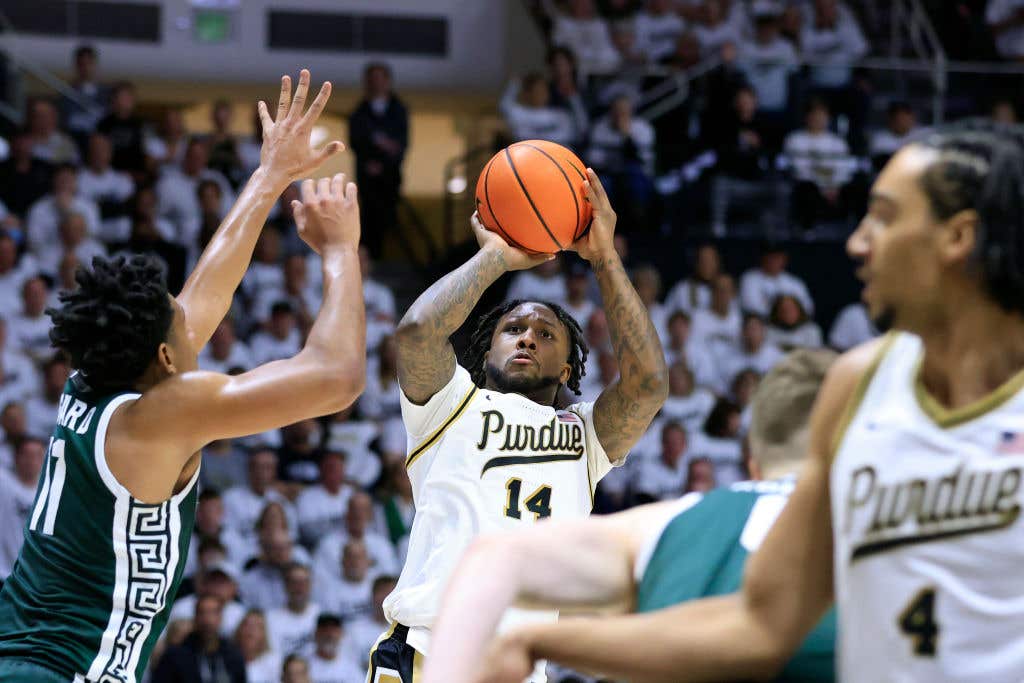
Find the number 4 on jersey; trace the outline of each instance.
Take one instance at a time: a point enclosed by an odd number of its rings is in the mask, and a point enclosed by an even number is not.
[[[935,588],[925,588],[918,592],[899,616],[898,623],[901,631],[912,639],[914,654],[920,656],[934,657],[936,653],[937,638],[940,631],[939,626],[934,619],[935,595]]]
[[[550,498],[552,490],[550,486],[542,485],[525,500],[523,504],[526,510],[534,514],[535,520],[551,516]],[[512,478],[506,483],[507,497],[505,516],[515,519],[521,519],[521,513],[519,503],[522,485],[522,481],[517,478]]]

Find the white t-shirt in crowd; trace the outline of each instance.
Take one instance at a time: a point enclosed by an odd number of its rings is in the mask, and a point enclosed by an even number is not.
[[[829,336],[829,345],[840,351],[845,351],[857,345],[870,340],[879,335],[879,332],[870,319],[865,305],[861,303],[853,303],[843,308],[833,324]]]
[[[702,433],[691,436],[690,443],[687,454],[689,459],[708,459],[714,467],[716,487],[727,487],[736,482],[746,478],[742,463],[742,449],[740,441],[736,439],[727,439],[712,437]]]
[[[645,494],[657,500],[665,500],[679,498],[682,494],[686,476],[686,457],[681,457],[676,467],[671,467],[660,457],[639,459],[635,466],[632,488],[633,494]]]
[[[506,298],[507,300],[520,299],[538,301],[549,301],[560,305],[566,299],[566,285],[564,276],[557,274],[550,277],[542,277],[529,271],[520,271],[512,278]]]
[[[220,635],[224,638],[233,640],[236,631],[247,611],[247,607],[236,601],[224,603],[221,620]],[[190,620],[194,618],[197,595],[191,594],[175,600],[171,610],[170,621],[183,620]]]
[[[366,669],[357,667],[353,663],[339,655],[332,659],[323,659],[314,653],[309,659],[310,680],[314,683],[364,683],[366,676]]]
[[[762,375],[768,372],[784,355],[779,348],[766,341],[756,352],[750,352],[744,349],[724,344],[717,345],[714,350],[716,356],[718,360],[719,375],[718,392],[724,394],[729,393],[734,377],[745,369],[752,369]]]
[[[303,544],[312,547],[321,539],[341,526],[353,491],[351,486],[344,483],[336,494],[332,494],[322,485],[308,486],[296,499],[296,508],[298,516],[299,538]]]
[[[742,316],[738,305],[734,302],[729,311],[724,317],[718,315],[715,311],[708,309],[694,311],[691,323],[690,339],[705,346],[710,348],[716,343],[739,344],[742,330]]]
[[[256,659],[246,665],[246,673],[247,683],[280,683],[282,668],[282,661],[279,655],[272,650],[269,650]]]
[[[259,332],[253,335],[250,341],[250,347],[252,351],[254,366],[261,365],[272,361],[291,358],[300,351],[302,343],[302,335],[297,327],[293,327],[285,339],[280,339],[266,332]]]
[[[341,560],[344,546],[348,541],[348,534],[342,528],[323,537],[317,547],[313,558],[314,574],[314,585],[324,579],[341,579]],[[370,568],[368,573],[374,576],[383,575],[397,575],[399,568],[394,547],[387,538],[369,529],[364,534],[363,540],[370,560]],[[323,605],[325,610],[331,611],[328,605]]]
[[[789,350],[797,348],[820,348],[822,344],[822,334],[821,329],[816,323],[809,321],[796,328],[788,330],[769,325],[766,331],[766,341],[784,350]]]
[[[766,273],[757,267],[745,272],[740,281],[740,299],[743,310],[754,313],[766,318],[769,314],[772,304],[777,297],[784,294],[794,296],[802,305],[808,315],[813,315],[814,309],[813,301],[805,283],[799,278],[785,271],[773,276]]]
[[[1024,55],[1024,25],[1018,25],[1003,32],[995,38],[997,48],[1002,57],[1016,58]],[[999,23],[1006,20],[1024,8],[1024,0],[989,0],[986,9],[985,19],[988,24]]]
[[[618,68],[622,59],[613,44],[607,23],[602,18],[578,19],[560,14],[555,20],[550,44],[568,47],[576,57],[581,71],[586,75],[610,73]]]
[[[377,575],[369,572],[363,580],[354,582],[348,581],[342,576],[320,576],[313,588],[318,601],[326,612],[339,615],[345,619],[361,614],[366,614],[371,610],[372,594],[372,585]]]
[[[302,612],[298,613],[293,612],[285,606],[269,610],[266,615],[266,622],[268,638],[272,648],[283,657],[295,653],[304,653],[313,648],[313,639],[317,621],[321,612],[320,605],[310,602]]]
[[[222,360],[214,357],[209,344],[200,352],[198,359],[199,367],[204,370],[225,373],[230,369],[239,367],[247,370],[254,367],[252,352],[244,342],[236,340],[232,345],[226,358]]]
[[[849,182],[857,169],[858,160],[850,154],[848,145],[844,139],[829,131],[814,133],[807,130],[797,130],[787,136],[784,143],[784,154],[792,169],[792,175],[796,180],[813,183],[823,190],[837,188]]]
[[[770,43],[762,44],[755,41],[744,41],[738,45],[737,64],[757,94],[759,103],[763,110],[775,112],[785,110],[788,104],[789,88],[788,79],[791,74],[797,70],[797,55],[792,45],[785,39],[778,37]]]
[[[0,468],[0,519],[5,520],[0,526],[0,581],[6,578],[11,572],[20,552],[24,537],[24,528],[29,515],[32,510],[36,492],[36,482],[29,485],[22,484],[12,472]]]
[[[692,435],[702,430],[705,422],[716,402],[715,395],[710,391],[701,387],[697,387],[689,395],[683,396],[668,395],[659,415],[666,420],[678,422],[686,429],[688,434]]]

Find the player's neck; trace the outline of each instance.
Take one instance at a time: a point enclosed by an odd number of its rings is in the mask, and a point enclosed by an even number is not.
[[[971,404],[993,392],[1024,368],[1024,317],[1006,312],[988,298],[948,308],[945,314],[937,318],[917,332],[922,339],[925,351],[918,378],[932,397],[947,408],[954,409]]]

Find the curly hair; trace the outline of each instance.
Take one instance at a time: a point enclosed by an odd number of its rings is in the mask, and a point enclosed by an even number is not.
[[[94,258],[91,270],[80,266],[75,275],[78,288],[60,293],[61,307],[45,309],[53,324],[49,334],[52,345],[68,354],[75,369],[79,370],[92,388],[110,391],[132,387],[152,361],[161,343],[165,342],[173,319],[173,312],[165,282],[165,270],[161,262],[150,256],[133,255],[128,257]]]
[[[938,159],[923,172],[920,182],[936,219],[945,220],[964,210],[975,210],[979,216],[978,232],[973,261],[988,292],[1003,309],[1009,312],[1024,313],[1024,181],[1024,127],[997,123],[981,119],[970,119],[941,128],[916,143],[938,152]]]
[[[516,299],[504,303],[492,309],[480,319],[471,337],[466,355],[466,362],[473,381],[478,387],[485,387],[486,380],[485,354],[490,348],[494,332],[500,319],[519,306],[525,303],[536,303],[549,308],[566,330],[569,337],[569,352],[567,360],[571,370],[566,386],[578,396],[580,392],[580,380],[585,374],[585,364],[589,351],[583,332],[578,322],[566,311],[556,304],[544,301],[528,301]]]

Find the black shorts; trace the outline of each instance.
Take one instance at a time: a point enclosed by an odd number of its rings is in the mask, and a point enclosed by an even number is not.
[[[385,636],[370,653],[367,683],[414,683],[422,677],[423,655],[405,642],[410,628],[400,624],[394,624]]]

